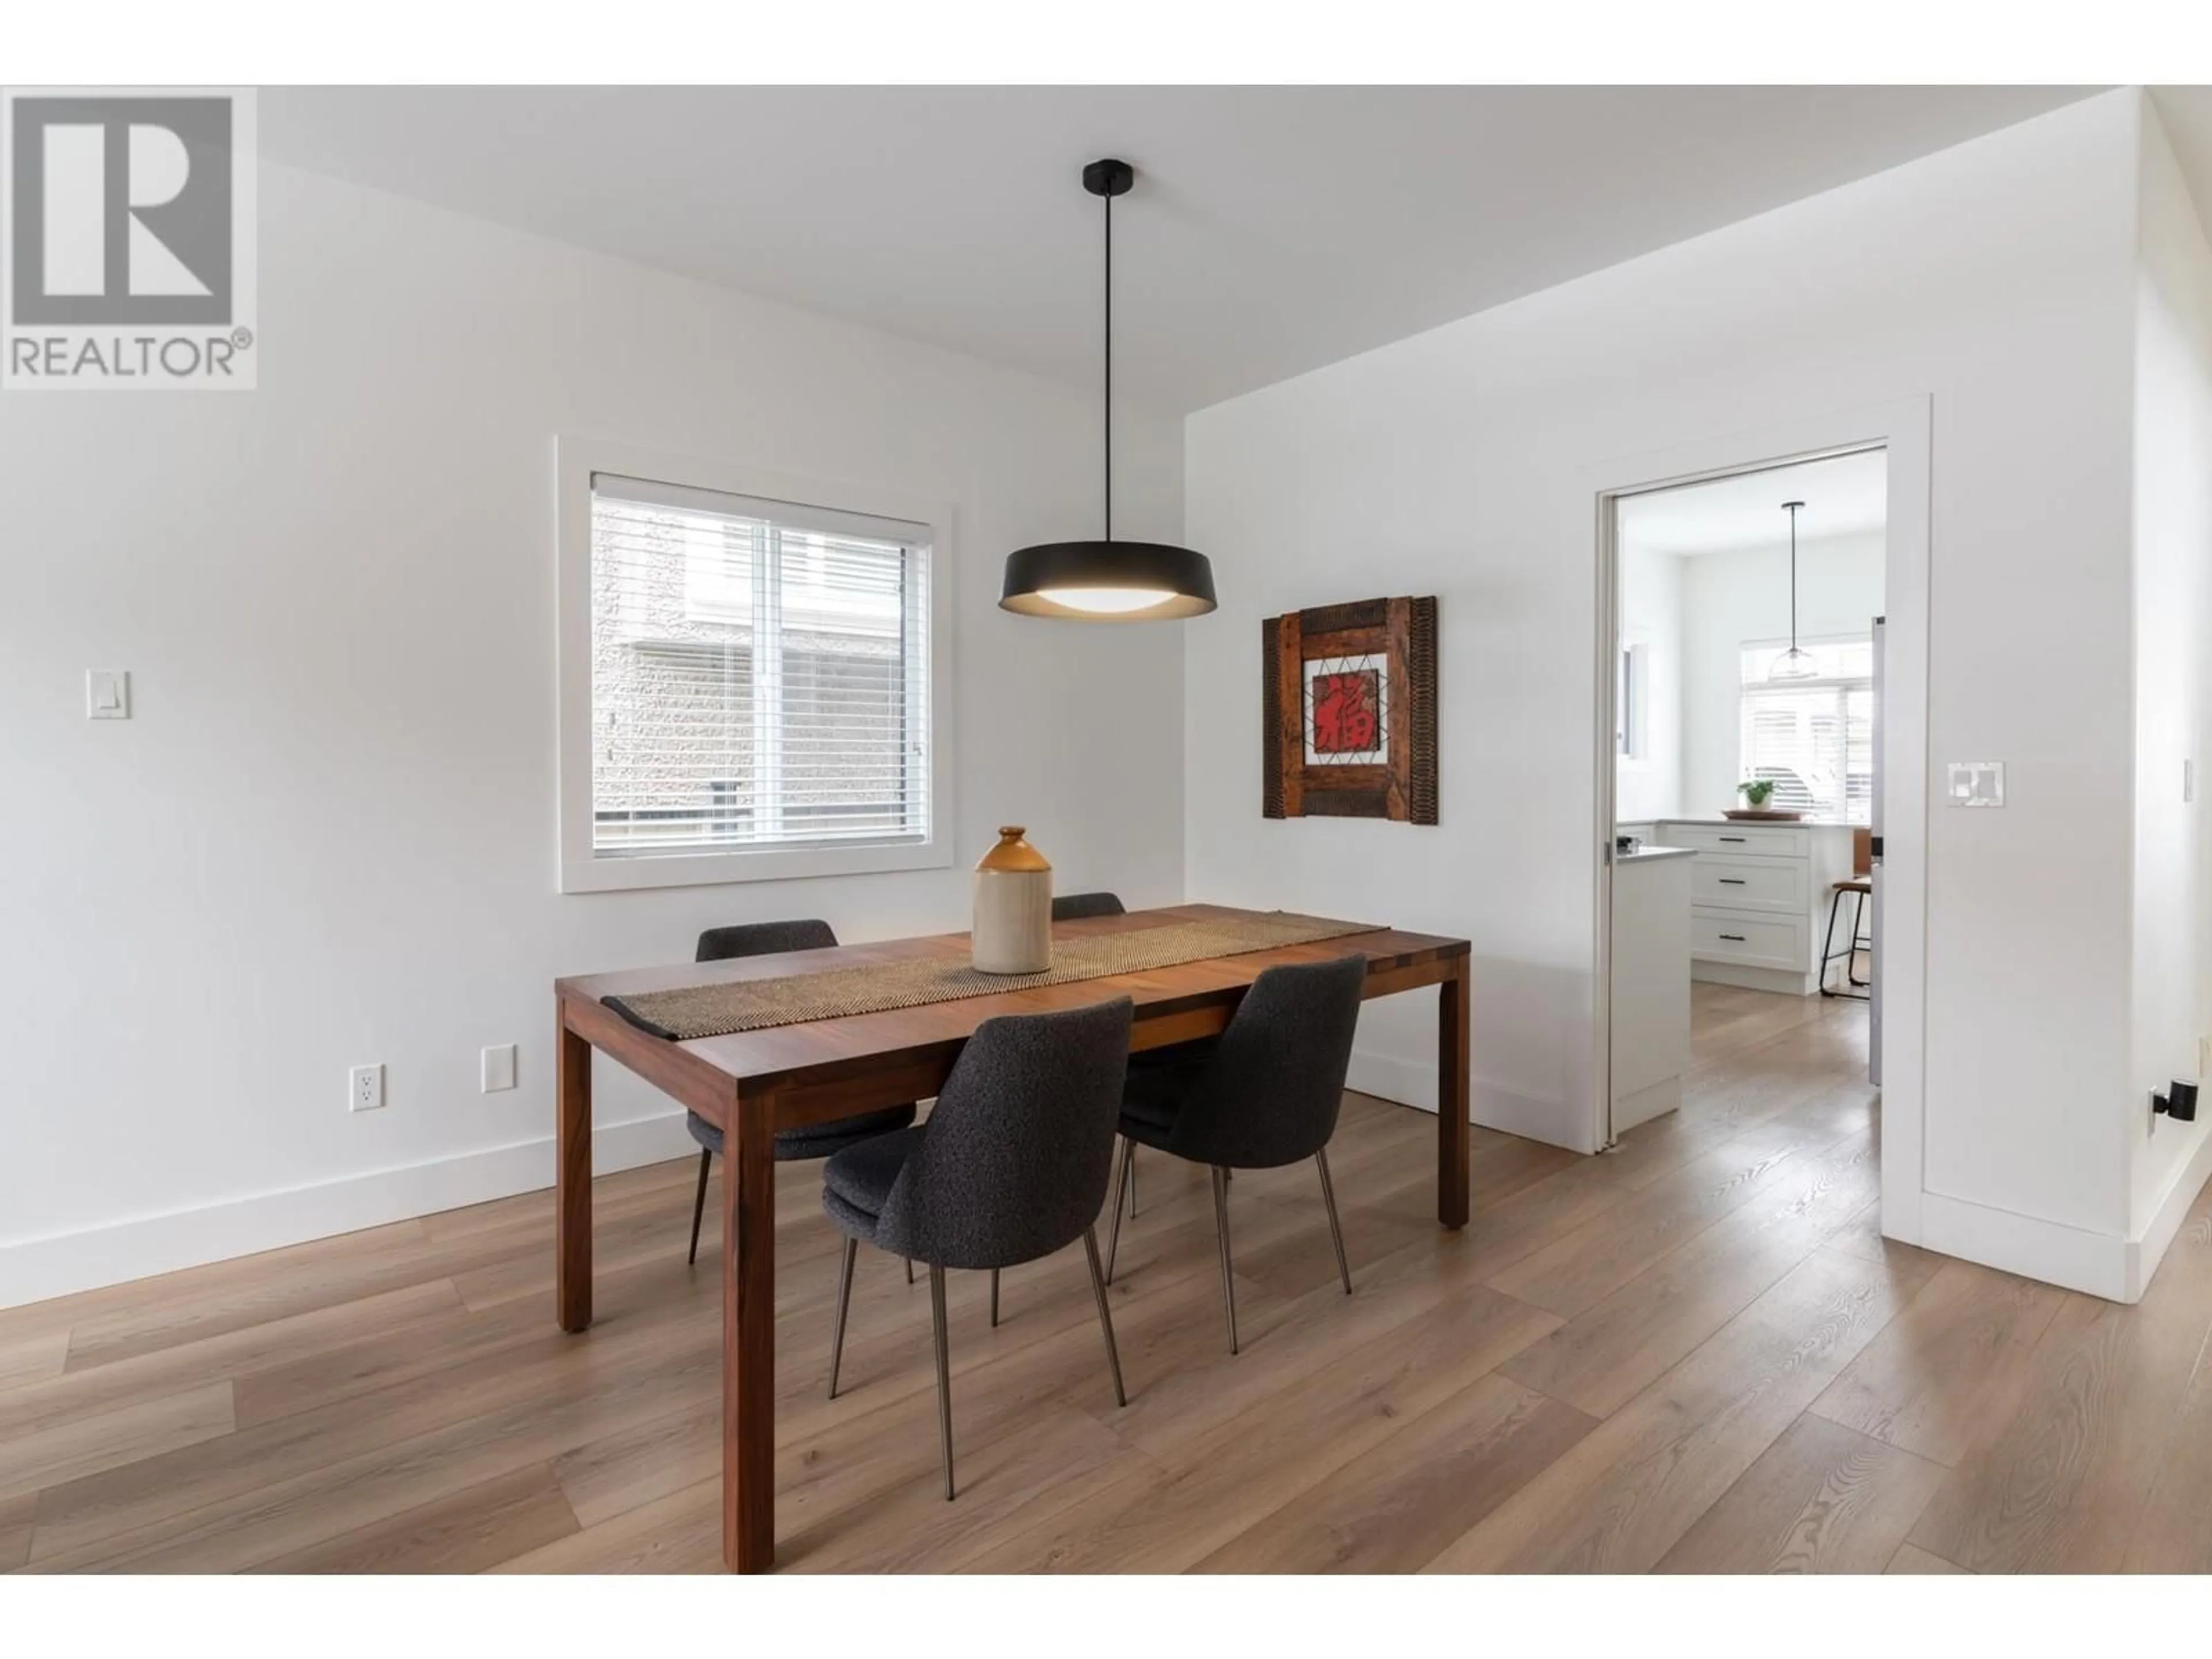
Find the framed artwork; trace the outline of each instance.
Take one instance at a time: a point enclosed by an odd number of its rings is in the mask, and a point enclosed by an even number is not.
[[[1263,816],[1274,818],[1313,816],[1371,817],[1427,824],[1437,823],[1437,601],[1429,597],[1382,599],[1313,609],[1263,621]]]

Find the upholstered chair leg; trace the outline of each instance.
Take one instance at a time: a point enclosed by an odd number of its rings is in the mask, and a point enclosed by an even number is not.
[[[1128,1170],[1127,1182],[1127,1206],[1130,1218],[1133,1221],[1138,1216],[1138,1194],[1133,1143],[1125,1143],[1127,1148]]]
[[[702,1148],[699,1168],[691,1227],[690,1248],[687,1261],[695,1265],[712,1158],[712,1151]]]
[[[1343,1286],[1347,1297],[1352,1293],[1352,1284],[1338,1211],[1334,1199],[1325,1147],[1316,1153],[1316,1160]]]
[[[1109,1365],[1117,1407],[1126,1407],[1127,1401],[1094,1227],[1085,1229],[1084,1238],[1097,1310]]]
[[[903,1258],[906,1283],[910,1286],[915,1283],[913,1261],[909,1258]]]
[[[1224,1311],[1232,1356],[1239,1352],[1234,1297],[1230,1225],[1227,1204],[1227,1171],[1220,1166],[1213,1166],[1212,1172],[1222,1276]]]
[[[1114,1197],[1110,1206],[1109,1235],[1104,1273],[1105,1282],[1111,1283],[1117,1254],[1123,1195],[1133,1180],[1133,1143],[1124,1136],[1121,1141],[1120,1167],[1113,1188]]]
[[[990,1276],[990,1312],[989,1322],[992,1328],[996,1328],[1000,1322],[1000,1269],[993,1268]]]
[[[953,1449],[950,1395],[947,1328],[944,1267],[932,1262],[929,1267],[942,1461],[945,1478],[945,1494],[948,1502],[955,1498]]]
[[[828,1397],[832,1400],[836,1398],[851,1289],[858,1245],[857,1240],[848,1237],[844,1242],[841,1259],[837,1295],[833,1325],[833,1346],[831,1364],[829,1376]]]

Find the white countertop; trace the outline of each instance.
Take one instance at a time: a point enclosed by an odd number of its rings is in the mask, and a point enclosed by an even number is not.
[[[1615,853],[1616,866],[1658,861],[1671,859],[1697,856],[1696,849],[1668,847],[1646,843],[1632,853]]]
[[[1743,826],[1847,830],[1860,827],[1838,821],[1810,819],[1734,819],[1717,815],[1710,816],[1668,815],[1654,818],[1631,821],[1656,824],[1678,823],[1740,828]]]

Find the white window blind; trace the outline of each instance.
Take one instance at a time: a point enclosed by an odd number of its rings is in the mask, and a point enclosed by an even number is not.
[[[1742,648],[1741,772],[1744,781],[1771,781],[1777,785],[1769,805],[1805,811],[1819,819],[1861,824],[1870,823],[1874,761],[1872,647],[1871,637],[1803,643],[1814,659],[1814,678],[1771,683],[1766,677],[1784,643],[1747,643]]]
[[[931,828],[929,532],[922,526],[596,473],[591,477],[591,811],[592,857],[620,858],[759,848],[926,842]]]

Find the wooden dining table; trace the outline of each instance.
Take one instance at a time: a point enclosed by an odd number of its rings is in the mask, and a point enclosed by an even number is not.
[[[1133,1052],[1219,1033],[1256,976],[1267,967],[1364,953],[1367,999],[1438,987],[1437,1218],[1446,1229],[1464,1226],[1469,1208],[1469,948],[1467,940],[1379,928],[1323,940],[1087,980],[677,1042],[652,1035],[605,1006],[605,997],[921,958],[963,960],[970,948],[965,933],[557,980],[556,1302],[561,1328],[581,1334],[592,1320],[592,1053],[604,1053],[722,1130],[726,1152],[722,1183],[722,1524],[724,1563],[733,1572],[766,1571],[775,1563],[775,1286],[772,1140],[777,1132],[935,1096],[975,1027],[994,1016],[1069,1008],[1127,995],[1133,1001]],[[1063,938],[1250,914],[1197,903],[1055,925]]]

